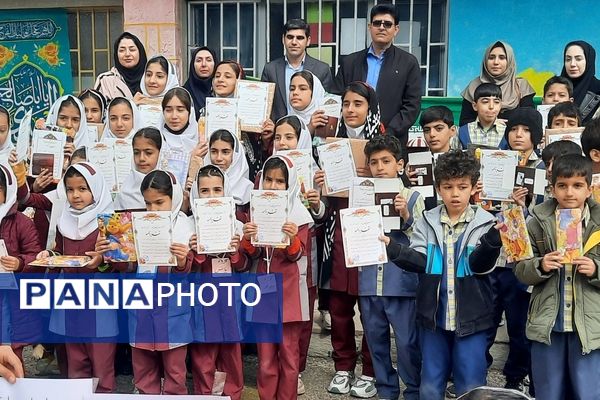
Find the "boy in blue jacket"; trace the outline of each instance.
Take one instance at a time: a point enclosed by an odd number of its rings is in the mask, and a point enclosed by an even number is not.
[[[436,189],[444,204],[425,212],[413,228],[410,246],[395,242],[385,236],[381,238],[386,242],[389,260],[404,270],[420,273],[416,302],[416,320],[420,336],[422,359],[420,400],[444,400],[445,389],[449,376],[453,373],[457,396],[462,395],[472,388],[485,385],[487,369],[486,356],[486,331],[493,326],[493,302],[491,285],[487,274],[493,269],[502,245],[493,215],[479,207],[470,206],[469,199],[475,193],[480,167],[479,162],[471,155],[458,150],[452,150],[439,156],[434,172]]]

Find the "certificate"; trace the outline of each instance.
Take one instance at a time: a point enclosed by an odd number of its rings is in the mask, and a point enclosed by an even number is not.
[[[113,146],[109,144],[100,142],[102,143],[96,143],[91,146],[86,146],[86,156],[88,161],[93,164],[102,172],[107,188],[112,192],[116,192],[118,189],[116,183],[114,152]]]
[[[207,139],[211,137],[209,136],[216,131],[222,129],[226,130],[239,137],[238,104],[238,98],[217,98],[207,97],[205,108],[206,113],[205,122],[205,129],[204,131]]]
[[[333,137],[336,135],[338,123],[341,113],[342,103],[341,96],[335,95],[327,95],[322,99],[322,103],[317,108],[323,111],[328,120],[325,126],[317,127],[315,130],[315,135],[321,137]]]
[[[350,208],[371,206],[375,205],[375,186],[373,178],[355,177],[352,182],[352,186],[350,187],[349,200],[349,204]]]
[[[577,144],[581,147],[581,135],[583,131],[584,127],[578,127],[576,128],[547,129],[545,131],[546,141],[546,145],[561,140],[568,140],[573,142]]]
[[[484,200],[512,201],[512,194],[514,186],[515,173],[519,158],[519,151],[489,150],[481,150],[481,179],[483,187],[480,198]]]
[[[133,149],[131,141],[120,139],[115,140],[113,145],[114,153],[116,184],[119,190],[125,180],[131,172],[133,167]]]
[[[64,161],[64,148],[66,141],[66,133],[59,131],[47,131],[34,129],[32,140],[32,161],[30,165],[30,175],[36,177],[41,173],[41,169],[45,168],[52,169],[54,180],[60,180],[62,176],[63,165]]]
[[[157,211],[155,212],[132,212],[132,218],[135,240],[135,247],[138,264],[145,265],[176,266],[176,257],[170,252],[170,247],[172,243],[172,224],[170,211]]]
[[[254,132],[259,133],[262,131],[262,123],[269,117],[272,104],[275,84],[270,82],[259,82],[243,80],[238,80],[236,88],[236,96],[238,99],[238,115],[240,119],[242,131]]]
[[[554,106],[554,104],[550,104],[548,105],[538,105],[537,107],[537,111],[541,114],[542,118],[542,127],[545,129],[548,125],[548,116],[549,112]]]
[[[291,159],[297,172],[298,182],[301,188],[305,188],[302,191],[313,189],[313,172],[312,168],[313,164],[312,151],[311,149],[298,149],[296,150],[282,150],[277,152],[278,155],[282,155]]]
[[[89,123],[87,124],[89,141],[93,143],[100,141],[104,131],[104,124],[93,123]]]
[[[222,197],[220,198],[212,198],[196,199],[194,202],[194,216],[196,228],[197,240],[197,254],[211,254],[231,252],[234,250],[230,247],[231,240],[235,233],[235,204],[232,197]]]
[[[164,151],[161,151],[160,169],[173,173],[180,184],[184,187],[187,179],[190,161],[190,152],[179,148],[170,148]]]
[[[344,254],[347,268],[380,264],[388,262],[385,243],[379,240],[379,237],[383,235],[383,223],[381,209],[378,205],[368,207],[352,208],[340,210],[342,233],[344,248]]]
[[[341,192],[349,189],[353,178],[356,177],[356,171],[349,140],[345,139],[317,147],[317,149],[321,166],[325,172],[325,181],[327,194],[331,194]]]
[[[433,158],[431,152],[427,151],[423,152],[409,153],[408,157],[408,161],[411,171],[416,172],[417,181],[414,187],[415,190],[421,193],[424,198],[433,197],[434,193],[433,164]]]
[[[32,112],[33,111],[29,110],[21,121],[19,127],[16,145],[17,161],[18,162],[25,160],[27,158],[27,154],[29,150],[31,134],[31,124]]]
[[[139,113],[142,123],[140,126],[145,127],[151,126],[159,129],[162,116],[162,110],[160,104],[138,104]]]
[[[282,232],[283,225],[287,222],[289,210],[288,201],[289,194],[288,191],[278,190],[255,190],[251,191],[250,207],[251,221],[258,225],[258,231],[256,237],[252,238],[251,243],[256,246],[287,246],[290,242],[288,236]]]

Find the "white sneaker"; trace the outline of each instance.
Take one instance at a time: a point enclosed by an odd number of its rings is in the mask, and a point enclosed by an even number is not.
[[[305,387],[303,382],[301,378],[301,373],[298,377],[297,390],[297,395],[301,395],[305,394]]]
[[[327,390],[331,393],[340,394],[346,394],[350,392],[351,383],[354,378],[354,374],[350,371],[336,371],[336,373],[331,381]]]
[[[350,396],[361,398],[369,398],[373,397],[377,394],[377,390],[375,386],[375,378],[362,375],[358,377],[352,385],[350,392]]]
[[[320,311],[321,315],[322,323],[322,328],[326,330],[331,330],[331,316],[329,311],[327,310],[322,310]]]

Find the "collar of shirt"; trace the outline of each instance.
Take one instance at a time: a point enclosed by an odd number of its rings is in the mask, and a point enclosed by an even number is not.
[[[505,125],[504,123],[497,118],[495,120],[489,128],[484,128],[482,124],[480,122],[478,116],[475,121],[477,125],[476,126],[485,132],[490,132],[488,131],[494,130],[498,131],[498,125],[503,124],[501,125]]]
[[[297,71],[301,69],[299,68],[303,68],[306,56],[306,52],[303,57],[301,62],[298,67],[293,67],[289,62],[286,54],[284,57],[286,68],[290,68],[292,70]]]
[[[385,54],[385,51],[382,52],[381,55],[377,56],[374,51],[373,48],[373,46],[371,45],[368,50],[367,55],[367,57],[372,57],[376,59],[380,62],[382,62],[384,58]]]
[[[440,222],[449,226],[449,227],[453,227],[461,223],[468,223],[472,221],[475,216],[475,211],[471,206],[467,206],[466,208],[456,222],[452,223],[448,214],[445,205],[441,210]]]

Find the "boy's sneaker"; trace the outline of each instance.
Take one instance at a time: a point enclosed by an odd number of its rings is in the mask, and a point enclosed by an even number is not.
[[[511,389],[516,390],[520,392],[524,392],[524,385],[523,380],[519,379],[507,379],[506,383],[504,387],[507,389]]]
[[[346,394],[350,392],[351,383],[354,378],[354,374],[350,371],[336,371],[336,372],[328,387],[328,392],[336,394]]]
[[[450,384],[446,389],[445,394],[446,397],[452,399],[457,398],[455,385],[454,384]]]
[[[327,310],[321,310],[320,313],[321,313],[322,325],[322,329],[327,330],[331,330],[331,316],[329,311]]]
[[[305,394],[305,387],[300,375],[298,376],[297,391],[297,395],[301,395]]]
[[[362,375],[358,377],[352,385],[350,392],[350,396],[361,398],[371,398],[377,394],[377,390],[375,386],[375,378]]]

